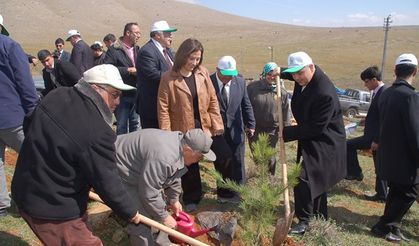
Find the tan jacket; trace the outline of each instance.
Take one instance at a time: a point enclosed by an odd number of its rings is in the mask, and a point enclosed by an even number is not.
[[[158,91],[157,108],[158,119],[160,128],[166,130],[186,132],[187,130],[195,128],[192,97],[189,89],[182,76],[178,73],[170,70],[162,75]],[[209,77],[208,70],[201,66],[195,73],[196,86],[198,97],[199,112],[203,131],[212,136],[222,134],[224,130],[223,122],[220,113],[219,104],[216,95],[215,90]]]

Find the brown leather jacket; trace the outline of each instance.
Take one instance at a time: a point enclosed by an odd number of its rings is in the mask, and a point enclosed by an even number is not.
[[[161,78],[158,94],[157,105],[157,111],[160,129],[185,132],[190,129],[195,128],[193,104],[191,93],[187,85],[182,76],[178,73],[171,70],[163,74]],[[196,84],[200,117],[203,131],[209,135],[213,136],[218,135],[223,133],[224,129],[223,123],[215,90],[212,83],[207,69],[201,66],[196,70],[195,75]]]

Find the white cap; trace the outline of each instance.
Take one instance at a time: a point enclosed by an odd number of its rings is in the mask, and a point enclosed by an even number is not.
[[[103,84],[111,86],[119,90],[132,90],[136,88],[124,83],[122,79],[118,69],[114,66],[110,64],[103,64],[101,65],[97,65],[83,73],[83,77],[86,82],[90,83],[99,84]]]
[[[238,72],[236,67],[236,63],[235,59],[231,56],[225,56],[221,57],[218,63],[217,68],[221,69],[220,70],[220,73],[225,76],[237,76]]]
[[[9,36],[9,33],[6,29],[3,24],[3,19],[2,15],[0,15],[0,19],[1,33],[2,34],[6,36]]]
[[[418,64],[417,58],[412,54],[401,54],[396,60],[395,65],[405,64],[409,64],[417,66]]]
[[[290,73],[294,73],[298,72],[306,66],[312,64],[313,64],[313,62],[309,55],[306,53],[301,51],[299,52],[293,53],[289,55],[288,60],[288,68],[283,72]]]
[[[96,44],[100,46],[101,47],[103,47],[103,44],[99,41],[95,41],[94,44]]]
[[[169,26],[167,22],[168,21],[161,20],[163,21],[158,21],[154,23],[153,24],[151,27],[151,32],[158,31],[169,32],[173,32],[177,31],[177,29]]]
[[[69,41],[71,37],[77,35],[77,36],[81,36],[81,34],[76,30],[69,30],[68,32],[66,41]]]

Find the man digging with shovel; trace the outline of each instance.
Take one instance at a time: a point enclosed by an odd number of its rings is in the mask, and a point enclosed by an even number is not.
[[[83,78],[73,87],[61,87],[54,90],[45,97],[30,116],[26,118],[24,124],[25,138],[17,162],[12,184],[12,196],[23,218],[44,245],[102,245],[101,240],[92,234],[86,223],[87,217],[87,204],[89,191],[92,186],[110,208],[123,219],[138,224],[142,217],[137,211],[131,198],[125,190],[116,169],[115,146],[116,135],[112,129],[112,113],[118,104],[121,90],[130,90],[135,88],[124,84],[116,67],[112,65],[99,65],[85,72]]]
[[[304,52],[297,52],[289,55],[288,60],[288,68],[283,72],[291,74],[295,84],[291,106],[297,125],[284,127],[283,133],[284,141],[298,140],[297,162],[301,162],[302,169],[298,185],[294,187],[295,213],[299,221],[289,232],[293,234],[304,234],[308,227],[309,220],[316,216],[326,219],[328,218],[327,207],[327,190],[346,176],[346,138],[341,109],[333,83],[321,69],[313,63],[312,59]]]

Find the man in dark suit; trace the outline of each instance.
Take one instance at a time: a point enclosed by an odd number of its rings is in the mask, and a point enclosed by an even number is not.
[[[70,53],[64,50],[64,40],[60,38],[57,38],[55,41],[56,50],[54,52],[54,56],[59,60],[66,61],[70,61],[71,55]]]
[[[383,92],[378,103],[380,120],[379,122],[380,126],[378,142],[378,159],[379,163],[378,170],[380,176],[388,182],[389,190],[384,211],[377,224],[372,227],[372,233],[380,237],[384,237],[389,241],[398,242],[402,240],[407,240],[400,231],[401,221],[407,212],[418,197],[419,193],[419,96],[412,84],[415,77],[418,71],[418,62],[416,57],[412,54],[402,54],[396,59],[395,70],[396,80],[388,89]]]
[[[229,178],[240,184],[244,184],[245,180],[245,165],[244,161],[245,147],[245,128],[251,137],[255,130],[255,120],[252,107],[247,92],[245,80],[241,76],[237,76],[236,62],[234,58],[230,56],[223,56],[219,61],[215,73],[210,76],[216,92],[220,107],[220,111],[224,125],[224,135],[212,137],[214,138],[212,149],[219,158],[214,162],[216,169],[220,171],[224,178]],[[217,189],[218,201],[223,202],[234,201],[234,194],[224,189]]]
[[[39,59],[45,68],[42,70],[45,87],[46,88],[42,91],[42,95],[45,96],[52,90],[58,87],[65,86],[69,87],[75,85],[81,77],[81,75],[75,66],[71,63],[67,61],[54,59],[53,55],[47,50],[40,50],[37,55]]]
[[[137,67],[135,63],[136,59],[137,59],[140,48],[137,43],[141,36],[141,32],[138,23],[132,22],[125,24],[122,37],[116,41],[113,45],[109,47],[106,53],[104,61],[105,64],[111,64],[117,67],[125,84],[136,87]],[[120,103],[115,111],[115,115],[117,122],[117,135],[124,134],[138,130],[139,126],[139,122],[138,115],[135,111],[136,91],[124,91],[120,99]]]
[[[157,96],[161,75],[165,72],[171,69],[173,65],[174,57],[170,48],[173,39],[172,35],[177,29],[169,26],[166,21],[157,21],[152,25],[150,35],[151,38],[141,49],[137,59],[137,66],[138,70],[137,75],[137,112],[140,116],[142,128],[159,128],[157,116]]]
[[[372,146],[373,140],[378,137],[379,118],[378,103],[381,93],[387,88],[381,80],[381,73],[376,65],[363,70],[360,76],[366,88],[372,92],[372,97],[371,102],[365,121],[364,135],[347,141],[347,175],[344,179],[351,180],[356,180],[361,181],[363,178],[362,168],[360,167],[357,155],[357,150],[362,149],[370,149]],[[367,200],[380,201],[384,202],[387,196],[387,183],[377,175],[375,186],[376,194],[372,196],[366,195],[365,196]],[[376,157],[376,150],[372,149],[375,170],[377,168]]]
[[[93,67],[94,65],[94,58],[93,51],[91,50],[89,45],[81,39],[81,34],[76,30],[71,30],[68,32],[68,36],[66,40],[66,41],[70,41],[73,46],[72,52],[71,53],[70,62],[74,64],[77,69],[79,70],[80,74],[82,74],[87,70]]]
[[[304,52],[298,52],[288,55],[288,68],[283,72],[291,74],[295,83],[291,106],[297,125],[284,127],[283,136],[285,141],[298,140],[297,162],[301,161],[302,168],[298,185],[294,187],[295,207],[295,213],[299,221],[289,232],[295,234],[303,234],[308,227],[309,221],[314,215],[328,219],[327,206],[327,190],[346,176],[346,137],[340,105],[333,83],[321,69],[313,63],[312,59]]]

